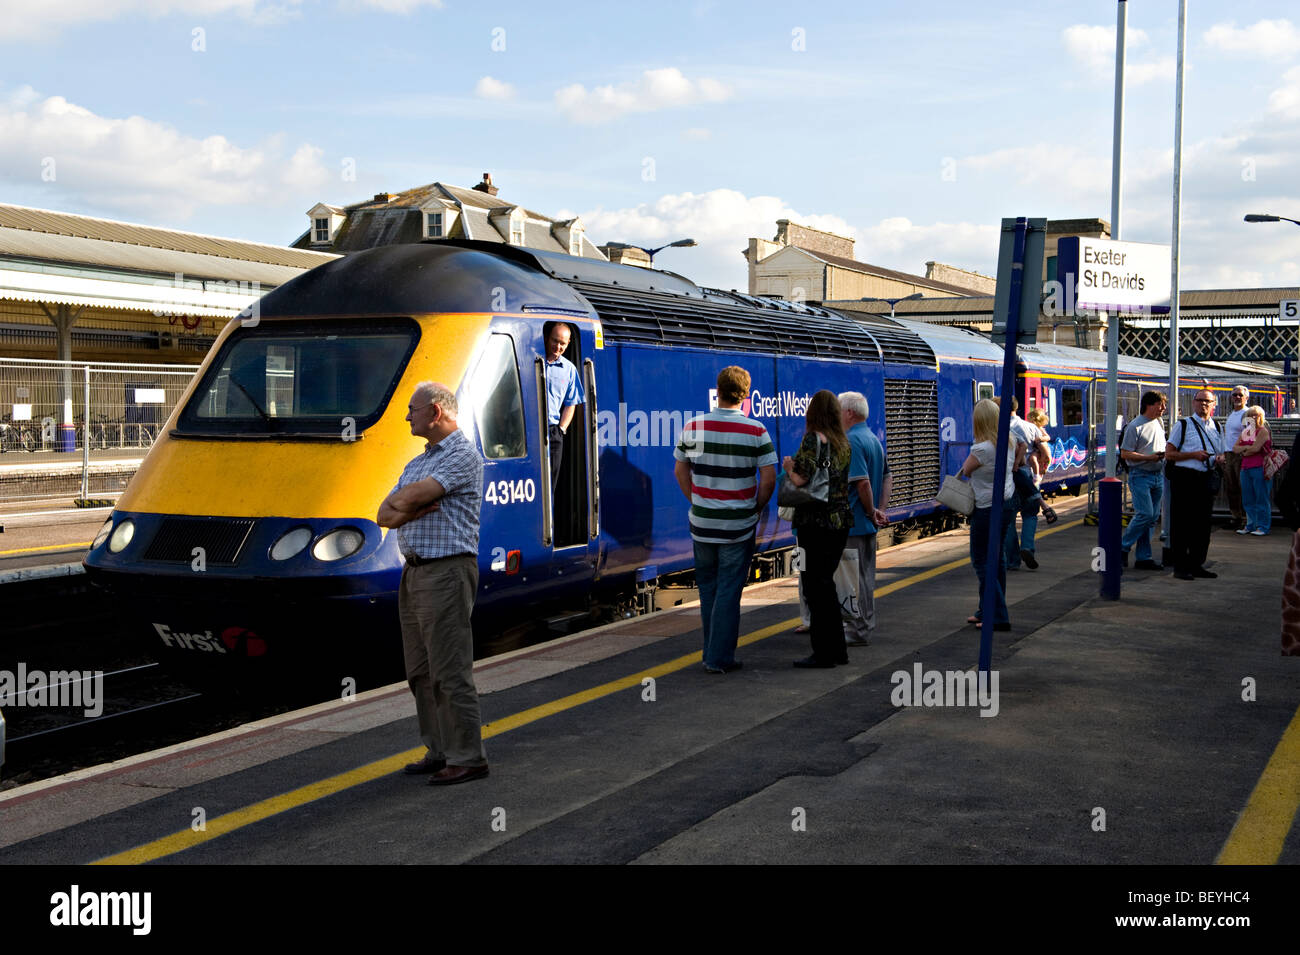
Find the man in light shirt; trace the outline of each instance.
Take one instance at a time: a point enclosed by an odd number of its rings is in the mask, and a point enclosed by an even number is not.
[[[1243,416],[1249,402],[1249,390],[1243,385],[1233,387],[1230,398],[1232,410],[1225,421],[1223,431],[1224,446],[1223,483],[1233,521],[1233,528],[1245,527],[1246,517],[1242,502],[1240,476],[1242,454],[1232,450],[1239,439],[1244,425]]]
[[[1210,473],[1219,466],[1223,448],[1223,438],[1213,420],[1216,399],[1210,390],[1202,390],[1194,398],[1194,414],[1174,424],[1165,448],[1166,460],[1175,464],[1170,474],[1170,549],[1173,554],[1176,579],[1216,578],[1217,574],[1203,568],[1208,552],[1213,493],[1210,489]]]
[[[1160,570],[1164,567],[1152,559],[1150,533],[1160,515],[1166,440],[1162,420],[1167,404],[1165,396],[1159,392],[1149,391],[1142,396],[1140,416],[1126,427],[1120,444],[1120,453],[1128,468],[1130,496],[1133,503],[1134,515],[1121,541],[1123,563],[1128,566],[1128,552],[1137,544],[1135,569]]]

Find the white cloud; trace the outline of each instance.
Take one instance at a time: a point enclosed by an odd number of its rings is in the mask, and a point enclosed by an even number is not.
[[[1113,83],[1115,67],[1116,29],[1110,26],[1074,25],[1063,30],[1063,40],[1068,54],[1081,67],[1088,78],[1094,81],[1109,81]],[[1132,51],[1149,43],[1146,33],[1139,29],[1126,29],[1125,86],[1143,84],[1152,80],[1173,78],[1176,67],[1174,56],[1166,56],[1143,62],[1135,61]]]
[[[1203,39],[1208,47],[1233,55],[1243,55],[1258,59],[1292,59],[1300,48],[1300,32],[1288,19],[1275,20],[1262,20],[1244,28],[1237,28],[1234,21],[1216,24],[1204,33]]]
[[[24,86],[0,102],[0,169],[11,184],[44,187],[56,192],[63,203],[73,199],[137,219],[145,214],[185,218],[205,205],[274,204],[321,187],[329,179],[319,148],[303,143],[289,157],[277,137],[253,147],[240,147],[219,134],[200,139],[183,134],[168,125],[137,116],[120,118],[102,117],[59,96],[43,97]]]
[[[511,84],[497,80],[490,76],[483,76],[475,86],[475,95],[483,99],[494,100],[508,100],[514,97],[515,89]]]
[[[69,28],[102,22],[176,15],[194,18],[233,14],[258,25],[276,25],[299,17],[305,0],[36,0],[0,0],[0,41],[47,37]],[[358,11],[375,10],[404,16],[425,7],[441,9],[444,0],[338,0],[337,7]]]
[[[695,80],[688,79],[676,67],[645,71],[636,81],[596,87],[589,91],[581,84],[573,84],[557,90],[554,97],[557,108],[573,122],[598,125],[631,113],[646,112],[724,101],[730,97],[731,90],[720,82],[706,77]]]
[[[1283,76],[1284,86],[1272,92],[1269,97],[1268,108],[1270,112],[1279,115],[1284,119],[1295,120],[1300,119],[1300,67],[1291,67]]]
[[[428,7],[438,9],[443,7],[443,0],[343,0],[341,6],[350,7],[373,8],[384,12],[400,14],[409,14],[422,7]]]
[[[698,127],[685,130],[682,134],[682,138],[691,141],[706,141],[712,138],[712,131],[707,128]]]
[[[856,257],[861,261],[924,276],[926,262],[935,261],[991,275],[996,271],[999,230],[994,224],[950,223],[941,222],[920,226],[903,217],[891,217],[863,230],[858,242]]]
[[[232,13],[257,23],[277,23],[296,16],[303,0],[64,0],[32,3],[28,0],[0,0],[0,42],[9,39],[42,38],[59,32],[63,29],[101,22],[137,18],[157,18],[170,15],[206,17]]]
[[[994,225],[962,223],[914,224],[906,218],[890,218],[861,231],[836,214],[802,214],[777,196],[747,196],[734,190],[719,189],[708,192],[666,195],[653,202],[616,210],[597,209],[580,213],[589,233],[597,242],[624,241],[651,247],[684,238],[695,238],[698,248],[667,251],[656,257],[656,266],[681,273],[701,285],[747,291],[747,271],[742,253],[750,237],[773,238],[776,220],[785,218],[810,227],[857,239],[854,256],[861,261],[923,276],[926,261],[934,260],[991,274],[996,265],[998,232]],[[556,215],[562,219],[575,213],[564,210]]]

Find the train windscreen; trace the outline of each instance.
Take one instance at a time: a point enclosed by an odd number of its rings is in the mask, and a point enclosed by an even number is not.
[[[336,436],[350,427],[358,434],[382,415],[420,335],[415,323],[331,322],[325,331],[319,323],[278,322],[241,329],[229,338],[209,365],[179,419],[179,432],[204,434]]]

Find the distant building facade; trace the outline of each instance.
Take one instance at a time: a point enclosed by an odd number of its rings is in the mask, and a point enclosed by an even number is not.
[[[914,275],[861,262],[854,258],[855,239],[777,219],[777,232],[773,241],[750,237],[744,254],[748,264],[750,294],[802,301],[821,301],[868,298],[900,298],[918,293],[928,297],[966,296],[992,292],[992,278],[938,263],[928,263],[927,276]],[[960,282],[947,279],[960,277]]]

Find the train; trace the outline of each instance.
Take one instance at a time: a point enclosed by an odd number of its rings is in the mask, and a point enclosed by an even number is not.
[[[799,447],[808,400],[819,389],[862,391],[893,476],[887,511],[895,528],[952,526],[955,518],[933,500],[944,474],[955,473],[970,449],[973,403],[998,389],[1003,350],[974,332],[700,287],[674,273],[470,240],[433,240],[359,252],[315,268],[265,295],[252,313],[227,324],[83,560],[90,581],[113,594],[140,639],[183,674],[294,674],[324,664],[343,674],[373,654],[398,662],[396,596],[402,565],[396,539],[375,523],[376,510],[404,467],[423,448],[403,419],[415,385],[437,380],[457,391],[460,424],[484,460],[476,634],[562,609],[572,614],[631,613],[658,583],[693,568],[687,506],[673,477],[673,449],[687,420],[714,407],[716,372],[730,364],[745,366],[754,384],[743,410],[767,426],[779,458]],[[1023,406],[1047,410],[1053,441],[1049,488],[1076,491],[1088,476],[1090,406],[1102,355],[1048,344],[1020,347],[1016,386]],[[545,330],[555,321],[571,328],[567,357],[580,373],[586,398],[567,434],[557,488],[550,487],[543,357]],[[795,542],[772,502],[757,528],[756,561],[771,567]],[[1135,415],[1138,389],[1163,386],[1159,365],[1125,360],[1122,396]],[[1207,381],[1196,371],[1186,388],[1200,388]]]

